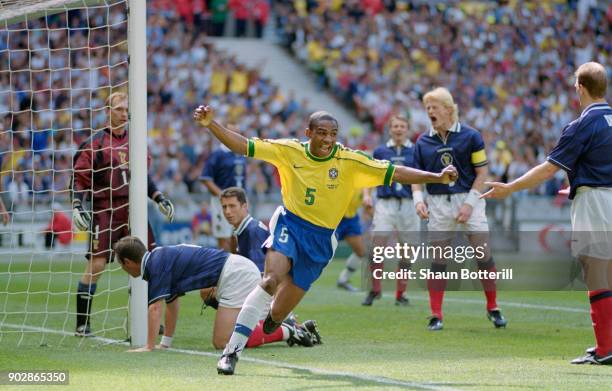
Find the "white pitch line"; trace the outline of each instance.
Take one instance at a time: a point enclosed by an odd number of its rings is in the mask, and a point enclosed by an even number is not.
[[[252,358],[242,356],[239,361],[249,362],[257,364],[287,369],[306,371],[314,374],[328,376],[345,377],[392,386],[396,386],[421,390],[430,390],[439,391],[443,390],[450,391],[454,391],[458,389],[446,387],[442,384],[433,384],[404,381],[384,377],[340,371],[334,371],[305,366],[296,365],[284,362]],[[37,332],[44,332],[52,334],[57,334],[69,336],[73,336],[75,333],[65,331],[25,325],[2,323],[0,329],[4,327]],[[215,353],[184,349],[173,348],[169,348],[168,351],[185,354],[218,358],[219,354]],[[129,346],[129,344],[125,341],[94,336],[86,339],[94,340],[110,344],[115,344]]]
[[[589,313],[589,310],[582,308],[570,307],[552,306],[536,304],[521,303],[505,301],[498,301],[498,304],[508,307],[523,308],[555,311],[577,313]],[[451,302],[467,304],[475,304],[482,305],[484,300],[455,298],[449,298],[445,297],[444,302]],[[429,297],[417,296],[409,296],[407,297],[411,300],[424,301],[429,301]],[[347,294],[357,296],[364,296],[365,291],[352,292],[344,291]],[[343,292],[338,289],[334,292]],[[326,290],[332,291],[330,288]],[[318,290],[322,290],[320,287]]]

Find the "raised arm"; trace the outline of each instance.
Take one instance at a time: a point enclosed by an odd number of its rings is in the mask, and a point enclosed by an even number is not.
[[[194,112],[193,117],[196,122],[202,126],[207,127],[217,139],[235,153],[247,156],[247,150],[248,140],[243,136],[221,125],[214,120],[214,110],[209,106],[199,106]]]
[[[447,184],[456,180],[458,176],[457,171],[454,166],[447,166],[439,173],[435,173],[424,171],[409,167],[401,166],[396,166],[392,180],[404,184],[440,183]]]

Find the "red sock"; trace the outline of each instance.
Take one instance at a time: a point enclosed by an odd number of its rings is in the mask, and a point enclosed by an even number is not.
[[[487,305],[486,304],[487,311],[497,309],[496,294],[496,279],[484,278],[480,280],[483,287],[483,290],[486,297]],[[479,262],[479,270],[485,270],[488,272],[496,272],[497,270],[495,265],[491,260],[487,262],[482,265]]]
[[[441,319],[443,318],[442,307],[444,292],[446,288],[447,284],[446,279],[428,279],[427,284],[429,292],[430,303],[430,307],[432,315]],[[446,264],[433,263],[431,267],[431,272],[437,273],[446,271]]]
[[[612,290],[596,290],[594,291],[589,291],[589,295],[591,311],[591,315],[596,341],[596,354],[599,356],[606,356],[612,353]]]
[[[277,328],[272,334],[265,334],[262,326],[264,321],[260,321],[257,325],[253,330],[247,342],[247,347],[250,348],[274,342],[278,342],[283,340],[283,331],[282,326]]]
[[[381,281],[380,279],[376,279],[373,277],[374,273],[375,270],[379,269],[382,271],[384,267],[383,263],[373,263],[375,262],[371,263],[370,268],[372,278],[372,289],[371,287],[372,292],[376,293],[380,293],[381,291]]]
[[[396,299],[400,299],[403,295],[407,288],[408,280],[406,279],[398,279],[396,285]],[[398,272],[402,271],[406,271],[410,270],[410,264],[405,264],[401,261],[398,265],[397,270]]]

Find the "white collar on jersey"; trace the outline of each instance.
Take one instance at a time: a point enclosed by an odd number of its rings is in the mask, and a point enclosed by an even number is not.
[[[580,117],[583,117],[593,110],[610,109],[610,108],[609,104],[605,101],[603,102],[599,102],[593,103],[585,108],[582,113]]]
[[[393,140],[394,139],[389,139],[389,140],[386,144],[387,147],[395,147],[397,146]],[[403,146],[406,147],[410,147],[414,144],[407,138],[405,142],[401,145]]]
[[[448,132],[454,132],[459,133],[461,130],[461,126],[459,122],[455,122],[448,130]],[[436,134],[438,134],[438,132],[432,127],[430,128],[429,135],[431,137],[432,137]]]
[[[234,231],[234,235],[239,236],[249,224],[253,219],[250,215],[249,213],[242,221],[239,225]]]

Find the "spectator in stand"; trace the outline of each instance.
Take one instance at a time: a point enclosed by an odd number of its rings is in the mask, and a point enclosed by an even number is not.
[[[65,246],[69,245],[72,241],[73,237],[71,218],[63,211],[61,205],[55,203],[51,206],[53,210],[51,219],[44,231],[45,235],[45,247],[48,249],[54,249],[57,241],[61,244]]]
[[[247,25],[251,15],[250,5],[250,0],[229,0],[228,5],[229,8],[233,13],[234,18],[236,23],[235,28],[235,37],[246,37],[247,31]]]
[[[212,236],[212,217],[208,210],[208,206],[207,202],[203,201],[200,205],[200,209],[194,216],[191,223],[193,242],[198,243],[201,236]]]

